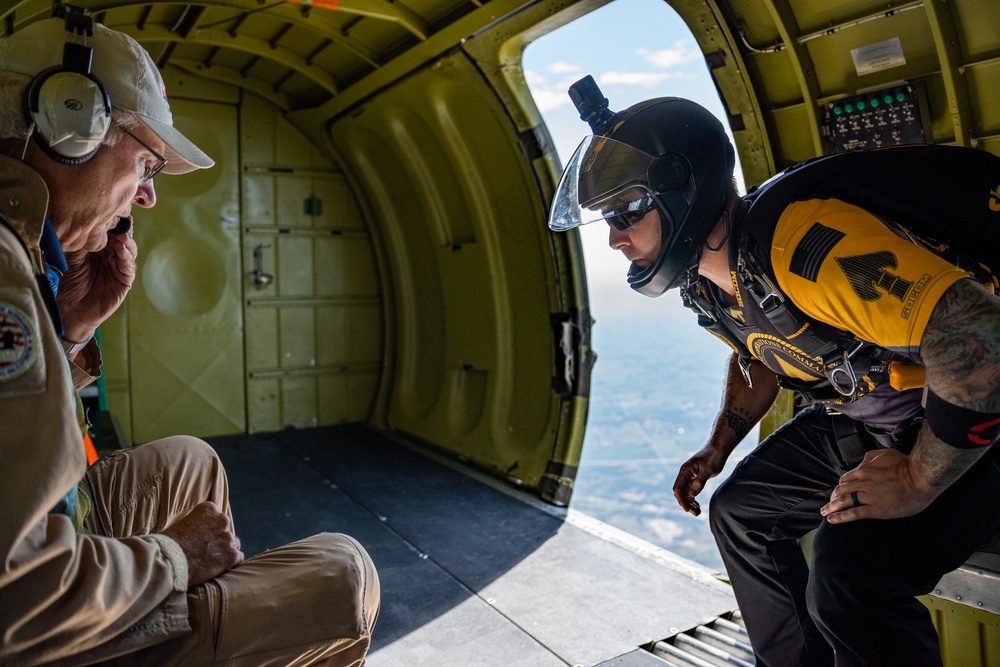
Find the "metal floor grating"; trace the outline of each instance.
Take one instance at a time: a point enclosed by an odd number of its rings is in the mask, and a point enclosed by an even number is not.
[[[721,616],[712,621],[653,644],[649,650],[665,664],[674,667],[752,667],[755,663],[754,656],[740,612],[737,610],[725,616]]]

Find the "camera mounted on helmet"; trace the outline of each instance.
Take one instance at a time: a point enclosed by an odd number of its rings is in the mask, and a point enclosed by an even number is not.
[[[565,168],[550,209],[549,228],[559,232],[602,219],[619,231],[626,231],[655,210],[659,215],[661,242],[657,260],[643,267],[633,262],[627,277],[631,288],[653,298],[680,284],[698,260],[701,248],[724,211],[735,163],[735,152],[721,123],[708,111],[691,101],[679,98],[660,98],[644,101],[620,112],[613,112],[591,75],[575,83],[568,91],[582,119],[588,122],[595,134],[584,139]]]
[[[571,85],[568,93],[582,120],[588,123],[595,134],[603,134],[613,125],[617,114],[609,110],[609,101],[602,93],[591,75],[587,76]]]

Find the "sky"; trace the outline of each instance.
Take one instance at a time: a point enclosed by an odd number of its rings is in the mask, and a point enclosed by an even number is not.
[[[607,522],[716,568],[721,566],[703,515],[697,519],[680,513],[670,491],[679,462],[701,447],[707,437],[721,396],[729,348],[699,329],[695,316],[682,306],[677,290],[651,300],[628,288],[625,278],[630,262],[608,247],[608,225],[600,222],[580,227],[592,314],[596,320],[591,340],[598,357],[591,378],[591,406],[574,497],[575,504]],[[527,82],[564,165],[591,129],[578,115],[567,94],[568,86],[588,74],[594,77],[614,112],[653,97],[678,96],[698,102],[726,123],[723,108],[700,51],[688,28],[664,0],[617,0],[529,44],[522,58]],[[637,475],[624,468],[606,468],[632,452],[667,457],[657,463],[645,462]],[[756,442],[756,430],[731,456],[729,467],[739,460]],[[702,507],[708,507],[707,498],[715,480],[702,496]],[[743,191],[742,177],[737,166],[737,185]],[[636,500],[625,497],[638,491]]]
[[[663,0],[617,0],[537,40],[528,46],[523,56],[525,76],[536,103],[544,118],[564,165],[583,138],[590,133],[589,126],[580,119],[567,94],[568,86],[588,74],[592,75],[609,101],[610,110],[617,111],[649,98],[667,96],[685,97],[701,104],[725,122],[725,114],[698,46],[686,25]],[[627,259],[607,248],[607,225],[590,224],[581,228],[591,293],[613,290],[622,305],[647,300],[625,287],[624,277],[629,265]],[[737,167],[738,182],[742,190],[741,176]]]

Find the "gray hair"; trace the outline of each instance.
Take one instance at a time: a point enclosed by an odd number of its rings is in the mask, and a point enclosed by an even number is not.
[[[8,71],[0,70],[0,152],[15,156],[20,156],[31,129],[26,117],[24,100],[27,89],[33,78],[29,75]],[[113,146],[120,140],[123,134],[120,128],[131,130],[141,123],[134,112],[116,109],[112,107],[112,124],[101,145]],[[16,153],[12,152],[16,146]]]

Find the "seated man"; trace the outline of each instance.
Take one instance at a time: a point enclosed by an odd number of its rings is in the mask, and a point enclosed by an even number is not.
[[[113,454],[87,469],[76,389],[93,382],[102,362],[93,331],[118,308],[135,279],[137,247],[130,230],[132,204],[148,209],[156,203],[153,176],[211,167],[214,162],[174,129],[162,79],[149,55],[130,37],[96,24],[83,12],[71,11],[64,17],[39,21],[0,41],[0,421],[5,432],[0,452],[0,504],[5,512],[0,537],[3,568],[0,572],[0,661],[4,664],[92,664],[361,665],[379,609],[379,583],[373,564],[362,546],[346,535],[320,534],[244,561],[231,519],[225,471],[210,446],[192,437],[172,437]]]

